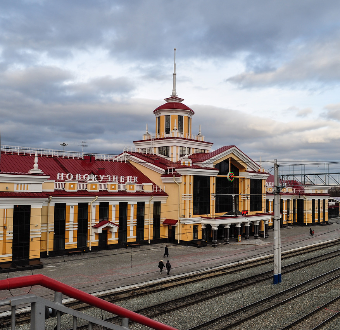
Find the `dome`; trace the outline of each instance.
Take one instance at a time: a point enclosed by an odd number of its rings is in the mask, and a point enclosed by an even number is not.
[[[175,102],[169,102],[160,106],[153,111],[154,113],[159,110],[170,110],[174,109],[185,110],[189,110],[193,115],[194,113],[194,111],[190,108],[184,104],[183,103]]]

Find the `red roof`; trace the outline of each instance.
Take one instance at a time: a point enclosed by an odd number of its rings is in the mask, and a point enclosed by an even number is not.
[[[281,181],[283,180],[279,179],[279,183],[280,185],[284,184],[285,187],[290,187],[294,189],[296,193],[304,193],[304,187],[302,183],[298,181],[294,180],[287,180]],[[274,183],[274,175],[270,174],[267,179],[266,182],[270,183]]]
[[[109,175],[137,177],[137,183],[153,183],[150,179],[130,163],[105,160],[95,160],[93,155],[92,159],[88,159],[74,158],[68,158],[45,156],[38,156],[38,167],[42,170],[44,175],[49,175],[51,180],[57,180],[57,174],[62,173],[66,174],[70,173],[74,175],[78,174],[82,175],[86,174]],[[35,155],[13,154],[1,152],[1,158],[0,169],[2,173],[28,174],[31,169],[33,168]]]
[[[194,113],[194,111],[190,108],[184,104],[183,103],[175,102],[169,102],[160,106],[153,111],[154,113],[159,110],[167,110],[174,109],[185,110],[189,110],[193,115]]]
[[[178,221],[179,220],[169,219],[165,219],[163,223],[163,225],[176,225]]]
[[[119,227],[118,225],[112,222],[106,220],[102,220],[104,221],[101,221],[98,223],[92,226],[94,228],[99,228],[104,226],[108,226],[112,227],[114,226]]]
[[[165,170],[172,168],[176,169],[183,168],[202,169],[202,167],[201,166],[193,165],[192,166],[182,165],[180,161],[176,162],[173,162],[159,155],[151,154],[145,154],[137,152],[128,152],[130,155],[138,158],[144,161],[154,165]],[[203,168],[206,170],[214,169],[215,171],[215,168]]]
[[[212,152],[208,153],[197,153],[193,154],[190,156],[188,157],[194,162],[192,163],[198,162],[202,162],[207,160],[225,151],[234,147],[236,148],[236,146],[232,145],[230,146],[224,146]]]

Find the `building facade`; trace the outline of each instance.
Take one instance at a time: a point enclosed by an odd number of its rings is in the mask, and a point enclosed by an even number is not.
[[[165,103],[154,110],[157,131],[152,136],[147,129],[141,140],[134,141],[135,151],[125,151],[118,156],[98,155],[86,155],[70,152],[2,146],[0,162],[0,267],[4,268],[40,265],[40,258],[54,255],[121,247],[133,244],[149,244],[158,242],[191,243],[217,245],[218,241],[228,243],[231,239],[238,240],[268,236],[268,230],[273,224],[272,188],[267,180],[269,176],[260,166],[234,145],[227,146],[211,151],[213,143],[205,141],[200,128],[195,135],[192,126],[194,111],[183,103],[176,93],[176,73],[174,70],[172,94]],[[282,224],[305,224],[327,222],[327,194],[307,188],[296,190],[288,188],[281,193],[282,215]]]

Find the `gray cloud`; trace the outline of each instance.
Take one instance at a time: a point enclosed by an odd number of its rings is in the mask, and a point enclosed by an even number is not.
[[[51,57],[62,58],[73,55],[73,50],[78,49],[86,50],[100,47],[109,51],[113,57],[118,57],[124,60],[136,60],[151,62],[156,59],[169,58],[169,50],[175,46],[181,49],[182,58],[201,58],[232,57],[238,53],[253,54],[253,60],[256,56],[274,54],[284,58],[288,45],[292,47],[297,44],[308,44],[318,37],[328,39],[338,28],[336,12],[340,9],[340,4],[336,1],[321,2],[316,0],[296,3],[277,2],[262,0],[256,2],[215,0],[209,3],[204,0],[192,0],[184,2],[179,0],[165,1],[148,0],[144,1],[101,1],[61,0],[57,2],[36,2],[20,1],[3,3],[0,21],[0,44],[4,45],[3,56],[7,62],[15,55],[18,61],[26,62],[24,52],[44,52]],[[256,66],[262,67],[269,62],[258,56]]]
[[[295,58],[287,62],[281,63],[276,68],[272,68],[255,71],[250,71],[241,73],[227,79],[226,81],[237,84],[241,87],[246,88],[276,86],[306,87],[316,83],[340,83],[340,60],[338,55],[340,50],[340,38],[334,41],[310,45],[298,50]]]
[[[340,124],[329,120],[309,121],[305,119],[286,123],[246,114],[240,111],[219,108],[199,105],[192,106],[196,113],[193,122],[194,131],[200,123],[205,123],[202,127],[202,134],[205,135],[206,141],[214,142],[214,149],[226,145],[235,145],[251,157],[257,160],[261,159],[294,159],[305,160],[312,159],[316,160],[327,159],[332,159],[339,157],[334,154],[334,146],[340,143]]]
[[[325,108],[325,114],[327,118],[338,121],[340,122],[340,102],[339,104],[335,104],[327,105]]]

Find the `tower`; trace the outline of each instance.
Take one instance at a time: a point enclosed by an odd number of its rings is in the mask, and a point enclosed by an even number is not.
[[[202,136],[200,132],[195,137],[192,132],[192,118],[194,114],[194,111],[183,103],[181,103],[185,100],[177,96],[176,89],[176,49],[174,49],[174,61],[173,84],[172,92],[170,97],[163,99],[167,102],[160,106],[153,111],[156,121],[156,131],[153,137],[148,131],[143,135],[143,140],[135,141],[134,142],[138,152],[157,154],[175,162],[188,155],[195,153],[208,153],[213,143],[204,142],[204,136]]]

